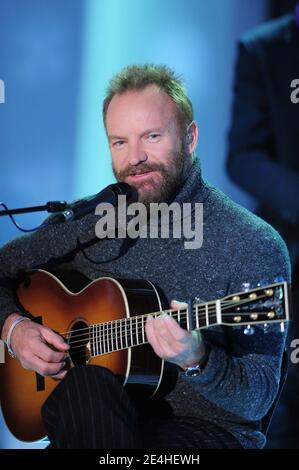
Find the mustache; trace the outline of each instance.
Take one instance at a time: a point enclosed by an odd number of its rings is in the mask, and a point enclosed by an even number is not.
[[[118,173],[118,176],[123,178],[129,176],[133,175],[137,175],[152,171],[158,171],[162,172],[164,171],[164,167],[163,165],[155,164],[147,165],[149,164],[141,164],[137,166],[139,167],[128,167],[126,168],[122,171]]]

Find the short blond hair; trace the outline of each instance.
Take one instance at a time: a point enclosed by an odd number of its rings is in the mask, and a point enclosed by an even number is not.
[[[111,79],[107,88],[102,110],[104,124],[106,128],[106,118],[108,107],[113,97],[118,94],[121,94],[129,90],[143,90],[147,85],[155,84],[169,96],[176,107],[178,123],[183,136],[188,126],[193,121],[193,107],[181,79],[166,65],[161,65],[145,64],[143,65],[132,65],[127,67],[122,70]]]

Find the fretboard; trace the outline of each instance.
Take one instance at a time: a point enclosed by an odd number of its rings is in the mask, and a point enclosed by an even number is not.
[[[142,345],[148,342],[146,337],[145,328],[147,318],[149,314],[136,316],[92,325],[89,326],[89,345],[92,357],[113,352],[128,348]],[[156,318],[164,314],[168,315],[175,319],[181,327],[189,331],[193,328],[190,327],[192,323],[194,329],[199,329],[220,323],[220,317],[217,319],[220,312],[220,300],[195,305],[192,309],[192,317],[189,319],[189,309],[185,307],[178,310],[171,309],[152,313],[150,315]]]

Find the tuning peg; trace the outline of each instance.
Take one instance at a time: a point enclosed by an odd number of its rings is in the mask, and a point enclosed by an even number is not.
[[[254,326],[253,328],[251,325],[247,325],[243,332],[245,334],[243,335],[252,336],[255,332]]]
[[[270,284],[269,280],[265,279],[262,279],[264,280],[259,281],[257,285],[259,287],[265,287],[269,285]]]
[[[246,282],[244,282],[243,284],[242,282],[241,288],[242,292],[247,292],[249,291],[251,286],[250,283]]]

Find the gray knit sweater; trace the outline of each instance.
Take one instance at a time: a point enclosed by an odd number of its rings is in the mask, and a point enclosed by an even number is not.
[[[53,224],[29,236],[21,237],[5,245],[0,251],[0,328],[9,314],[18,310],[13,298],[13,281],[20,269],[59,267],[79,270],[91,279],[108,274],[116,277],[149,279],[163,290],[168,300],[174,299],[182,301],[197,297],[204,301],[220,298],[228,294],[240,291],[242,282],[250,282],[253,287],[261,280],[273,281],[275,277],[282,276],[290,282],[290,267],[288,255],[285,245],[277,232],[265,222],[232,201],[220,191],[208,184],[202,179],[199,164],[195,162],[183,186],[174,200],[178,202],[203,202],[204,212],[203,246],[199,249],[193,250],[184,248],[184,239],[175,238],[163,239],[138,238],[135,244],[125,246],[126,242],[122,239],[99,240],[95,238],[95,224],[100,217],[90,214],[79,220],[62,224]],[[215,326],[203,331],[204,340],[212,346],[203,374],[189,379],[182,374],[175,389],[168,397],[177,415],[197,416],[214,423],[233,433],[245,448],[259,448],[265,446],[265,438],[260,429],[260,420],[266,414],[276,395],[279,383],[281,359],[285,341],[285,334],[281,333],[277,324],[272,324],[266,334],[262,327],[256,326],[254,336],[245,336],[242,328]],[[83,254],[82,243],[85,247]]]

